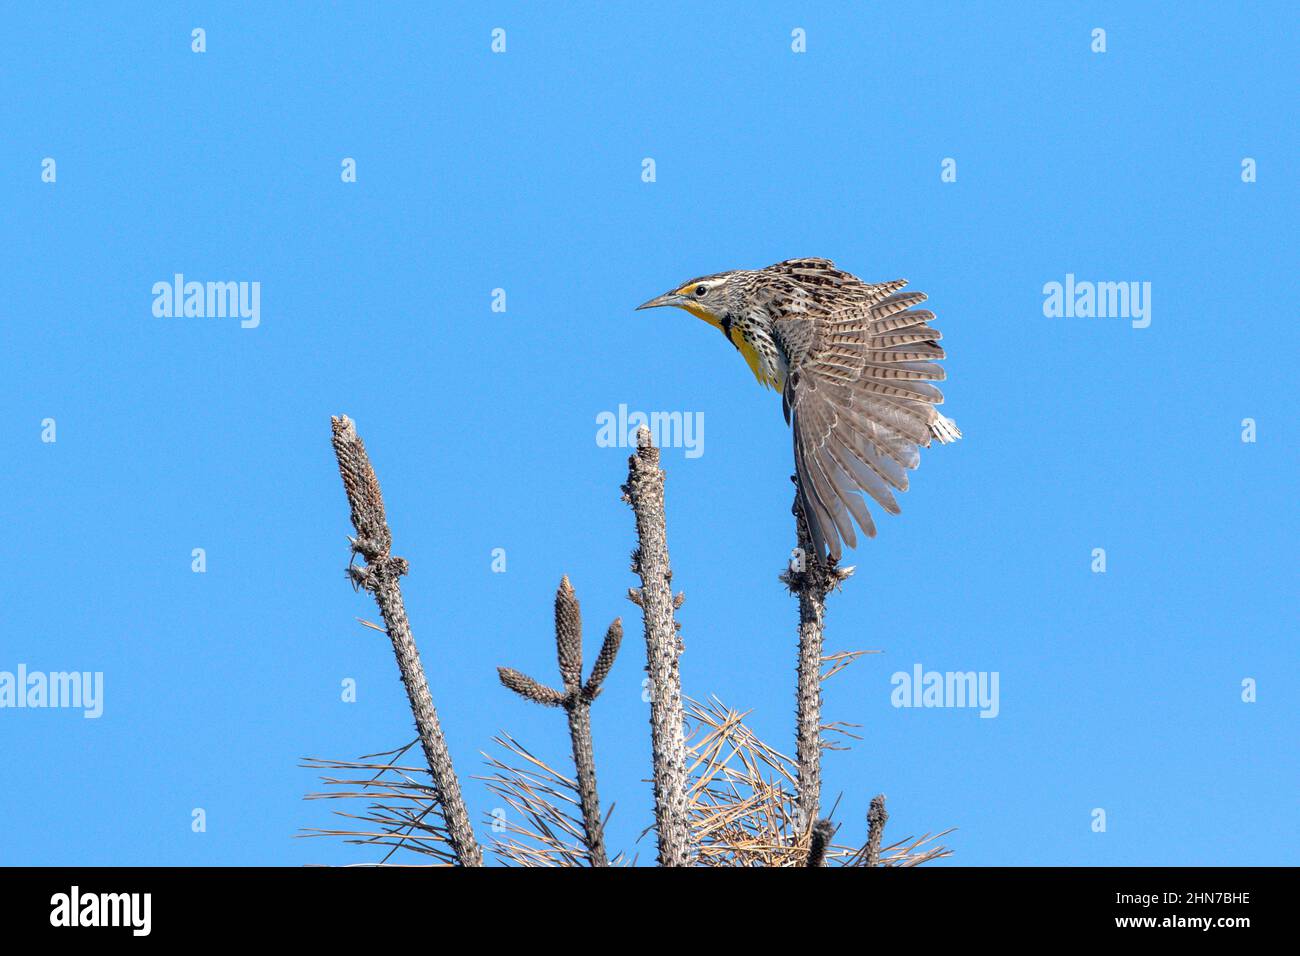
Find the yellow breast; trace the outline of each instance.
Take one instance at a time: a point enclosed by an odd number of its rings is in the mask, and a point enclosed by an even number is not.
[[[733,326],[730,332],[730,338],[740,351],[758,382],[762,385],[775,390],[779,390],[783,387],[783,383],[778,382],[776,377],[765,369],[758,352],[749,341],[743,335],[738,327]]]
[[[744,336],[738,326],[733,325],[729,333],[730,338],[740,351],[752,373],[760,384],[766,387],[779,390],[783,387],[783,383],[778,381],[776,377],[765,370],[758,352]],[[697,307],[693,303],[688,302],[681,304],[682,308],[716,328],[722,329],[720,321],[711,314]]]

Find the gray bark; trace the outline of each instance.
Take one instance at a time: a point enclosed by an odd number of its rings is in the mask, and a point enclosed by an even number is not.
[[[822,560],[813,542],[798,493],[792,510],[796,520],[798,559],[794,559],[781,578],[797,597],[799,606],[798,651],[796,697],[796,761],[799,787],[797,808],[800,830],[806,830],[818,819],[820,810],[822,737],[821,696],[825,609],[826,596],[853,572],[851,568],[839,568]]]
[[[391,555],[392,536],[386,518],[380,485],[353,423],[345,416],[332,418],[333,444],[357,534],[352,550],[366,560],[363,568],[349,566],[353,583],[373,593],[392,645],[444,819],[449,844],[461,866],[482,866],[482,856],[466,809],[404,607],[399,578],[410,569],[405,559]]]
[[[691,861],[687,797],[686,752],[683,725],[684,717],[678,658],[680,645],[673,611],[677,605],[671,590],[672,575],[667,546],[663,472],[659,467],[659,450],[653,446],[649,430],[643,426],[638,430],[636,453],[629,458],[629,477],[623,493],[635,513],[638,542],[631,567],[643,582],[636,600],[643,612],[649,677],[656,828],[658,837],[658,861],[661,866],[687,866]]]
[[[605,867],[609,865],[603,834],[603,822],[601,818],[595,772],[590,713],[590,702],[579,694],[573,698],[573,702],[568,708],[569,727],[584,825],[584,829],[590,862],[593,867]]]

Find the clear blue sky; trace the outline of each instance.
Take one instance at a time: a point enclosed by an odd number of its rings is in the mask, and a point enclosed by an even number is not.
[[[593,716],[603,798],[616,804],[609,842],[649,858],[648,732],[639,616],[625,598],[633,517],[619,498],[627,451],[597,446],[595,416],[620,407],[704,414],[704,454],[667,449],[670,545],[683,607],[685,691],[752,710],[756,730],[791,751],[795,607],[776,580],[792,543],[789,439],[777,395],[761,390],[719,334],[681,312],[634,313],[633,306],[697,274],[822,255],[874,282],[904,276],[929,294],[949,351],[946,412],[966,431],[962,443],[926,452],[902,511],[849,557],[858,574],[829,607],[829,649],[880,649],[828,685],[826,718],[862,723],[866,740],[825,760],[827,803],[840,793],[841,836],[861,837],[869,797],[888,794],[891,838],[953,826],[954,862],[969,864],[1297,864],[1296,454],[1296,18],[1292,5],[862,4],[659,4],[374,8],[371,4],[9,6],[1,32],[0,434],[6,450],[0,671],[102,671],[105,713],[0,708],[0,864],[278,864],[362,862],[374,853],[292,834],[333,820],[300,756],[352,757],[406,743],[414,734],[387,640],[355,622],[376,612],[344,579],[348,513],[328,442],[331,413],[355,418],[382,477],[412,621],[470,806],[480,819],[497,804],[473,776],[502,728],[547,757],[567,760],[564,722],[498,687],[501,663],[554,680],[550,601],[562,572],[572,576],[588,622],[589,656],[610,618],[623,614],[630,636]],[[891,707],[891,673],[923,669],[998,672],[1001,713]],[[173,277],[261,283],[261,320],[154,317],[152,285]],[[1151,283],[1152,322],[1043,316],[1043,286],[1076,279]],[[507,30],[507,53],[489,51],[492,28]],[[191,549],[206,549],[207,573],[191,572]],[[192,28],[206,29],[207,53],[191,52]],[[206,809],[207,833],[190,832],[194,807]],[[343,158],[356,159],[357,183],[340,181]],[[492,573],[492,549],[506,549],[507,573]],[[791,52],[792,29],[806,30],[807,53]],[[957,160],[957,182],[941,182],[943,159]],[[1242,182],[1244,157],[1256,159],[1258,182]]]

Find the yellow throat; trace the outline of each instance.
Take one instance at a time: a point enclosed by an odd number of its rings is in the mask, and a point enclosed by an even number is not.
[[[727,335],[741,353],[757,381],[765,387],[780,390],[783,385],[763,370],[758,352],[744,336],[738,325],[733,325]],[[721,330],[722,326],[719,320],[713,315],[699,308],[689,301],[679,306],[696,317]]]

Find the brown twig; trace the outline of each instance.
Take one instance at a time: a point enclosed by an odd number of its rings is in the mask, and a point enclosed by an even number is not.
[[[307,795],[306,799],[334,799],[379,801],[368,804],[362,813],[335,812],[338,816],[365,824],[365,829],[306,828],[301,836],[315,837],[326,836],[342,838],[346,843],[384,846],[389,848],[377,866],[398,865],[388,863],[401,850],[427,855],[439,866],[456,865],[457,857],[447,849],[449,843],[436,789],[427,782],[428,768],[401,766],[398,762],[417,742],[418,738],[400,748],[385,753],[368,755],[357,760],[329,760],[306,757],[303,766],[319,770],[332,770],[347,773],[345,777],[322,776],[323,784],[338,789]]]
[[[797,826],[797,771],[794,760],[762,742],[744,722],[745,714],[729,709],[715,698],[706,703],[689,701],[688,720],[691,730],[689,752],[691,783],[689,794],[693,840],[698,852],[697,866],[807,867],[817,829]],[[908,867],[951,855],[948,849],[935,841],[952,831],[911,837],[882,848],[877,844],[876,866]],[[828,835],[823,857],[823,865],[863,866],[867,864],[869,846],[836,846]]]
[[[560,583],[555,600],[555,628],[558,662],[565,691],[555,690],[513,669],[498,668],[499,676],[504,685],[527,699],[544,705],[563,706],[568,714],[571,742],[583,819],[584,839],[589,864],[594,867],[609,866],[603,835],[604,823],[600,814],[591,731],[590,708],[614,662],[622,637],[621,621],[617,619],[610,625],[595,665],[585,686],[582,682],[582,634],[580,606],[567,575]]]
[[[473,831],[406,614],[399,579],[410,569],[407,560],[391,555],[392,535],[387,522],[380,485],[354,424],[346,416],[332,417],[332,440],[357,536],[351,540],[354,560],[357,554],[365,560],[365,567],[349,566],[349,574],[355,586],[372,592],[390,638],[446,826],[446,837],[458,862],[464,866],[482,866],[482,855]]]
[[[640,576],[641,586],[634,601],[642,608],[649,675],[656,828],[658,833],[658,859],[660,866],[686,866],[692,862],[688,821],[686,759],[683,724],[683,704],[678,660],[681,646],[674,614],[682,599],[671,594],[672,575],[667,546],[663,472],[659,467],[659,451],[653,445],[649,429],[643,425],[637,432],[637,450],[629,459],[629,476],[622,492],[635,513],[638,545],[633,554],[632,570]]]

